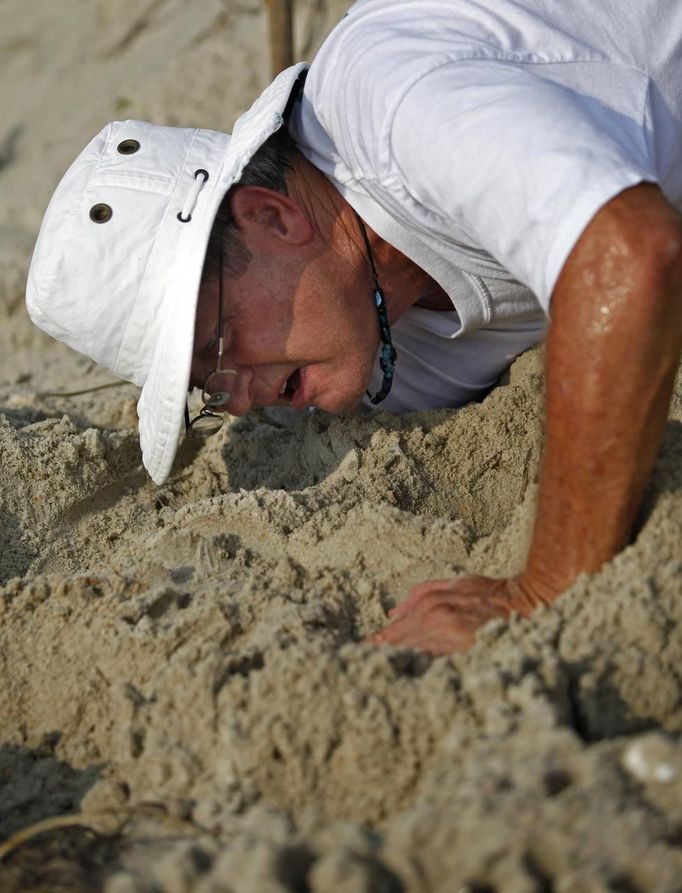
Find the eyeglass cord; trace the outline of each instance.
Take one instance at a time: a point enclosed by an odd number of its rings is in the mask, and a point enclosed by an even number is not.
[[[379,361],[383,376],[382,384],[378,392],[372,396],[370,392],[366,392],[372,404],[376,405],[384,400],[388,395],[392,386],[397,356],[397,352],[392,342],[390,326],[383,292],[379,284],[377,272],[365,224],[357,212],[354,212],[358,222],[364,241],[368,260],[370,264],[374,286],[374,300],[377,311],[381,340],[382,344]]]

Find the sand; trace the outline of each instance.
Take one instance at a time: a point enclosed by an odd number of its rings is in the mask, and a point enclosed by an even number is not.
[[[23,307],[23,284],[41,213],[65,165],[108,119],[124,116],[226,129],[268,79],[264,13],[259,2],[2,2],[0,170],[0,839],[49,817],[79,814],[73,825],[30,838],[0,860],[0,890],[126,893],[625,893],[680,893],[682,883],[682,384],[677,387],[663,446],[631,544],[621,555],[529,620],[487,625],[470,654],[439,659],[361,644],[416,581],[465,571],[502,575],[522,568],[533,516],[542,430],[542,348],[522,356],[486,401],[452,412],[347,417],[266,411],[235,421],[201,448],[185,443],[170,481],[156,488],[142,470],[135,427],[136,389],[130,385],[67,398],[43,394],[110,382],[109,374],[33,330]],[[308,57],[345,4],[299,3],[298,41]]]

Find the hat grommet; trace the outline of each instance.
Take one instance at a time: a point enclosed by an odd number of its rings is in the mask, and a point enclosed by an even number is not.
[[[111,218],[113,214],[111,206],[105,203],[97,203],[90,208],[89,215],[90,219],[95,223],[100,224],[108,222]]]
[[[140,144],[138,140],[129,138],[120,142],[117,146],[117,153],[124,155],[130,155],[136,153],[140,148]]]

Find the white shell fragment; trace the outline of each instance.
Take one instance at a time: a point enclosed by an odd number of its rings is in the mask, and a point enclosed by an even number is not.
[[[676,778],[682,774],[682,753],[668,740],[659,734],[653,734],[643,738],[639,738],[627,747],[623,754],[622,761],[624,768],[640,782],[666,784],[673,782]]]

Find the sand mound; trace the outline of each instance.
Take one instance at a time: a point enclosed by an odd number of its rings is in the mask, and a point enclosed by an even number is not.
[[[679,891],[682,872],[682,678],[682,386],[678,386],[663,448],[632,543],[618,558],[530,620],[490,624],[469,655],[438,660],[361,644],[414,582],[465,570],[499,575],[522,567],[532,520],[542,421],[542,353],[528,352],[484,402],[456,412],[334,418],[321,414],[256,413],[231,425],[200,449],[184,444],[173,478],[157,489],[142,472],[134,422],[135,389],[130,386],[70,397],[43,396],[45,391],[108,382],[107,374],[33,331],[22,307],[23,280],[39,214],[63,163],[126,97],[135,115],[216,126],[229,121],[265,78],[262,60],[254,61],[264,25],[258,4],[148,4],[66,4],[36,8],[8,0],[16,24],[3,65],[23,83],[4,123],[15,136],[1,173],[4,210],[18,219],[0,252],[0,306],[3,348],[0,369],[0,837],[50,816],[84,812],[82,825],[44,833],[0,860],[0,889],[178,893],[362,893]],[[62,65],[40,51],[49,35],[67,47]],[[58,71],[61,116],[41,93]],[[28,203],[15,184],[30,173],[35,197]]]

